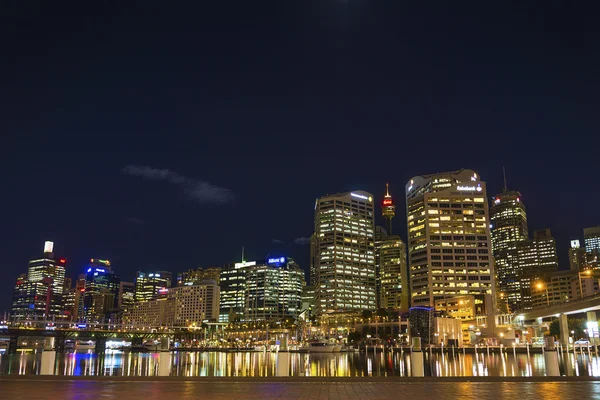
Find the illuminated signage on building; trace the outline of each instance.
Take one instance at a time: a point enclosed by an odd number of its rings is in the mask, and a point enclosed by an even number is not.
[[[369,197],[362,195],[354,193],[351,193],[351,196],[354,197],[359,198],[364,200],[368,200],[370,202],[372,201],[372,197]]]
[[[580,241],[578,240],[571,240],[571,248],[580,248]]]
[[[392,200],[390,199],[384,199],[383,202],[384,207],[386,205],[392,205]]]
[[[462,191],[476,191],[481,192],[482,190],[481,186],[479,185],[475,186],[457,186],[457,190]]]
[[[285,263],[286,259],[285,257],[279,257],[275,258],[269,258],[267,261],[268,264],[281,264]]]

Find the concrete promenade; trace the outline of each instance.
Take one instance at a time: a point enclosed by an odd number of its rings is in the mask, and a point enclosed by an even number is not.
[[[336,399],[376,400],[391,399],[475,399],[479,400],[494,399],[600,399],[600,380],[587,378],[484,378],[412,378],[363,378],[341,379],[299,378],[161,378],[157,379],[139,378],[96,378],[40,377],[0,377],[0,393],[2,399],[20,400],[57,399],[109,399],[128,400],[132,399],[155,400],[196,399],[242,400],[257,399],[308,399],[313,400]]]

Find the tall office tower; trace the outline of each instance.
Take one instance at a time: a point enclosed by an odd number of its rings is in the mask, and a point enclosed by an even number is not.
[[[225,265],[221,271],[220,280],[220,307],[219,322],[235,322],[243,320],[245,313],[245,307],[246,279],[246,275],[248,268],[257,265],[256,261],[245,262],[242,256],[242,262],[232,263]]]
[[[217,267],[212,267],[204,269],[200,267],[196,269],[191,269],[185,272],[178,273],[177,278],[177,286],[189,285],[193,285],[198,284],[203,281],[209,279],[213,280],[219,284],[220,280],[221,268]]]
[[[408,311],[409,307],[408,292],[408,274],[406,258],[406,247],[402,240],[397,236],[389,236],[382,243],[380,247],[380,280],[381,284],[380,295],[380,308]]]
[[[434,306],[436,300],[462,295],[472,295],[483,297],[490,294],[495,298],[495,278],[491,248],[488,207],[486,197],[486,185],[474,171],[466,169],[462,170],[414,177],[406,185],[407,216],[408,220],[408,244],[411,296],[412,306]]]
[[[302,295],[302,304],[301,311],[307,311],[307,319],[314,315],[315,301],[315,287],[311,285],[307,285],[303,288]]]
[[[133,282],[129,282],[121,281],[120,283],[118,303],[118,310],[126,310],[133,306],[133,304],[135,301],[135,285]]]
[[[108,314],[118,309],[118,302],[120,286],[120,278],[111,269],[110,260],[91,259],[85,275],[85,284],[83,300],[84,310],[84,316],[88,322],[101,322],[107,319]]]
[[[534,231],[533,239],[519,243],[513,253],[516,254],[518,265],[521,275],[521,306],[517,310],[523,309],[524,310],[531,309],[532,305],[532,284],[543,275],[558,271],[558,262],[555,239],[552,236],[550,229]]]
[[[385,228],[380,226],[376,226],[374,234],[374,241],[375,263],[376,289],[376,308],[378,309],[383,307],[380,302],[381,298],[381,277],[380,273],[381,265],[380,256],[381,250],[381,246],[388,236],[388,233]]]
[[[295,318],[300,314],[302,303],[302,291],[306,284],[304,272],[291,258],[283,257],[271,257],[265,262],[248,267],[246,277],[245,304],[244,321],[269,321],[280,320],[287,317]]]
[[[571,271],[579,271],[583,270],[586,264],[587,260],[585,248],[581,248],[579,240],[571,240],[568,255],[569,253],[569,263]]]
[[[32,282],[27,279],[27,274],[20,274],[14,287],[11,314],[11,319],[16,321],[21,320],[42,320],[46,318],[47,306],[48,286],[40,282]]]
[[[316,254],[317,254],[316,247],[316,242],[315,238],[313,233],[310,237],[310,254],[309,277],[309,285],[313,286],[314,288],[315,282]],[[315,206],[316,208],[316,203]]]
[[[63,299],[65,280],[65,275],[66,259],[62,258],[55,259],[53,251],[53,242],[46,241],[44,247],[43,257],[29,261],[27,280],[32,283],[37,282],[44,284],[47,289],[45,313],[47,318],[54,318],[63,316]]]
[[[374,222],[373,195],[363,191],[356,191],[326,196],[316,200],[314,230],[315,249],[314,264],[316,306],[316,315],[321,316],[343,313],[359,313],[365,310],[374,310],[376,306],[376,285],[374,247]]]
[[[502,296],[508,304],[509,310],[513,311],[520,308],[521,303],[521,272],[514,252],[518,244],[528,240],[528,229],[526,211],[521,194],[516,191],[508,191],[505,186],[504,192],[495,196],[490,211],[492,252],[494,256],[498,285]]]
[[[171,288],[172,278],[172,273],[168,271],[157,271],[146,273],[138,271],[135,283],[135,288],[134,301],[139,302],[152,300],[156,299],[160,296],[166,294],[165,289]]]
[[[591,253],[595,250],[600,253],[600,225],[595,227],[585,228],[584,233],[585,249],[587,253]]]

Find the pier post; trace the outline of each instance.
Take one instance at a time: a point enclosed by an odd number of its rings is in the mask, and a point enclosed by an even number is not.
[[[411,365],[411,376],[416,377],[424,377],[424,364],[423,355],[421,347],[421,337],[412,337],[412,351],[410,355]]]
[[[546,371],[546,376],[560,376],[558,357],[553,337],[545,337],[545,349],[544,356]]]
[[[54,371],[56,358],[56,351],[52,350],[44,350],[42,353],[41,360],[40,375],[54,375]]]

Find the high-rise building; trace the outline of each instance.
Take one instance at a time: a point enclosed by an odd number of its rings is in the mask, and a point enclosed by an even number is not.
[[[388,236],[382,243],[380,247],[380,282],[381,288],[379,293],[380,299],[380,308],[393,309],[408,311],[409,307],[408,286],[408,274],[406,258],[406,247],[402,240],[397,236]]]
[[[302,304],[301,311],[308,311],[308,317],[314,316],[315,298],[315,290],[314,286],[310,285],[306,285],[303,289],[302,294]]]
[[[53,242],[46,241],[44,247],[44,254],[42,258],[29,261],[27,279],[31,282],[40,282],[48,287],[48,293],[45,313],[47,317],[63,315],[63,297],[65,281],[65,275],[66,259],[62,258],[55,259],[53,251]]]
[[[293,259],[284,256],[270,257],[263,262],[256,261],[227,264],[221,272],[220,310],[219,321],[224,322],[249,321],[267,320],[265,321],[279,320],[286,317],[297,317],[301,310],[302,302],[302,292],[306,282],[303,270],[297,265]]]
[[[488,206],[486,196],[486,185],[473,170],[464,170],[413,177],[407,184],[405,189],[407,205],[408,231],[408,246],[411,294],[411,302],[413,306],[434,306],[436,300],[463,295],[477,295],[490,294],[495,298],[495,275],[491,247]]]
[[[293,259],[282,256],[283,257],[269,257],[265,263],[258,263],[247,268],[245,298],[245,311],[244,320],[249,321],[269,321],[280,320],[287,317],[296,318],[301,311],[302,301],[302,292],[306,282],[303,270],[295,263]]]
[[[134,301],[139,302],[153,300],[166,293],[165,289],[171,288],[172,278],[172,273],[168,271],[157,271],[145,273],[140,271],[138,271],[135,283],[135,288]]]
[[[587,260],[585,248],[581,248],[579,240],[571,240],[568,255],[569,253],[569,263],[571,271],[579,271],[583,270],[586,264]]]
[[[374,215],[372,194],[362,191],[356,191],[326,196],[316,200],[314,227],[314,265],[316,308],[316,315],[323,316],[338,313],[359,313],[364,310],[374,310],[376,306],[376,278],[374,248]]]
[[[375,263],[376,287],[376,308],[378,309],[383,307],[381,304],[381,273],[380,275],[381,263],[380,256],[382,243],[387,239],[388,233],[384,227],[380,226],[376,226],[374,233],[374,241]]]
[[[84,316],[88,322],[101,322],[107,319],[108,314],[118,309],[118,302],[120,286],[120,278],[111,269],[111,264],[109,260],[91,259],[85,275],[85,284],[83,300],[84,310]]]
[[[512,311],[532,309],[532,284],[542,276],[551,273],[557,272],[559,268],[555,240],[552,236],[550,229],[534,231],[533,239],[518,244],[516,249],[513,253],[517,258],[518,265],[521,275],[521,306]]]
[[[236,262],[225,265],[221,271],[220,280],[220,307],[219,322],[234,322],[243,320],[245,314],[246,294],[246,276],[248,268],[257,265],[256,261],[251,261],[247,262],[243,260],[240,263]]]
[[[193,285],[198,284],[203,281],[209,279],[213,280],[218,283],[220,283],[221,268],[217,267],[211,267],[204,269],[200,267],[196,269],[191,269],[185,272],[178,273],[177,278],[177,286],[189,285]]]
[[[521,304],[521,272],[514,252],[518,244],[528,240],[528,226],[525,206],[520,193],[516,191],[509,191],[505,188],[504,192],[495,196],[490,210],[492,250],[494,258],[498,284],[502,297],[508,305],[509,309],[513,311],[519,308]]]
[[[133,306],[133,304],[135,301],[135,285],[133,282],[129,282],[121,281],[120,284],[118,304],[118,310],[126,310]]]
[[[591,253],[595,250],[600,253],[600,225],[595,227],[585,228],[584,233],[585,249],[587,253]]]
[[[65,275],[66,259],[62,258],[55,259],[53,251],[53,242],[46,241],[44,245],[44,252],[42,257],[29,261],[28,272],[19,276],[13,295],[13,318],[36,319],[48,319],[65,318],[64,307],[64,297]]]
[[[11,319],[16,320],[41,320],[46,318],[48,290],[48,286],[40,282],[32,282],[27,279],[27,274],[20,274],[17,280],[14,288],[11,313]]]

